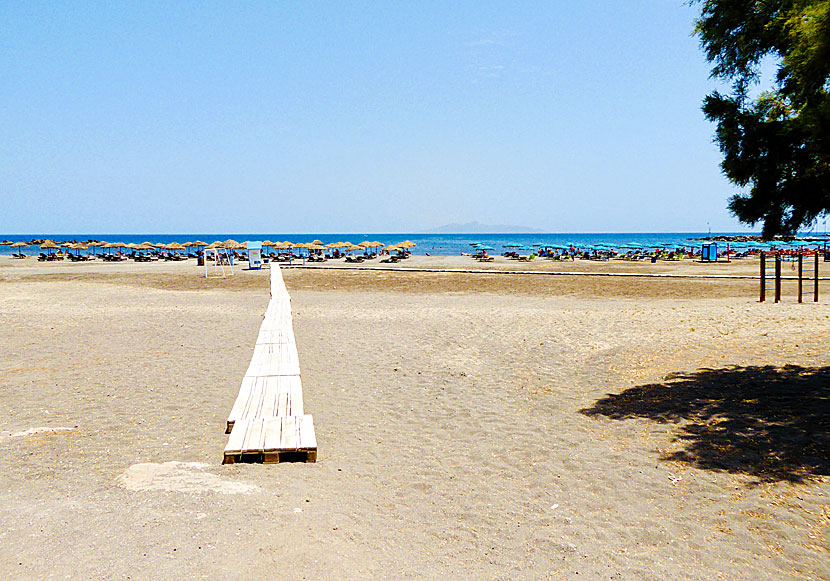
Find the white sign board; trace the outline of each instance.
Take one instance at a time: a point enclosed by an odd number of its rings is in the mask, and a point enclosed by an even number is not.
[[[262,262],[261,249],[248,249],[248,253],[249,269],[262,269]]]

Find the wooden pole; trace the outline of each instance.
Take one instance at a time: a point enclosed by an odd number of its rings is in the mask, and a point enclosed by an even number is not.
[[[765,302],[765,292],[766,288],[765,271],[765,252],[761,251],[760,254],[760,302]]]
[[[815,254],[814,271],[814,302],[819,302],[819,254],[817,250]]]
[[[802,303],[803,273],[803,254],[799,253],[798,258],[798,303]]]
[[[775,258],[775,293],[774,302],[776,303],[780,302],[781,294],[781,261],[780,254],[776,253]]]

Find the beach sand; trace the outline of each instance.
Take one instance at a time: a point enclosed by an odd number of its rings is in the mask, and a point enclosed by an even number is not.
[[[306,412],[313,414],[320,451],[317,464],[221,465],[225,420],[238,391],[268,299],[268,271],[238,271],[231,279],[205,280],[194,263],[43,264],[0,257],[0,574],[3,578],[336,579],[390,578],[823,579],[830,577],[830,453],[827,405],[830,380],[830,284],[823,282],[821,303],[795,304],[793,282],[786,282],[783,303],[757,303],[757,280],[364,271],[340,268],[284,269],[300,357]],[[414,257],[402,267],[523,269],[650,273],[755,275],[757,261],[712,265],[693,263],[477,263],[465,257]]]

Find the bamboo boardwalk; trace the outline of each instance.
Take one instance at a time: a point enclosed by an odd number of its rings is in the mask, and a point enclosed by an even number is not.
[[[312,416],[304,413],[299,361],[293,330],[290,298],[286,289],[279,266],[271,263],[271,298],[254,347],[254,353],[241,385],[239,393],[227,420],[226,433],[230,434],[224,453],[224,463],[251,462],[277,463],[284,461],[316,462],[317,446]]]

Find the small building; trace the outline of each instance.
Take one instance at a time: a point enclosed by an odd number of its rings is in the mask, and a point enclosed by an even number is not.
[[[262,242],[256,241],[248,241],[246,244],[246,248],[248,255],[249,269],[262,269]]]
[[[712,242],[710,243],[705,243],[702,245],[701,256],[701,261],[708,262],[717,262],[718,256],[717,243]]]

